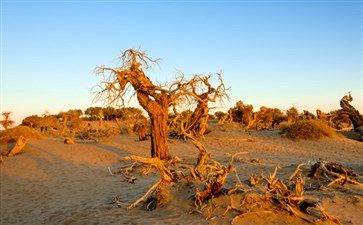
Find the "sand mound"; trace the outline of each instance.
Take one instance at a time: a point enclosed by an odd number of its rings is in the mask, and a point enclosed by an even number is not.
[[[0,144],[5,144],[13,142],[16,142],[19,138],[21,136],[25,137],[27,139],[32,139],[30,138],[36,139],[40,139],[42,138],[42,134],[39,132],[35,130],[25,126],[19,126],[5,130],[0,131]]]

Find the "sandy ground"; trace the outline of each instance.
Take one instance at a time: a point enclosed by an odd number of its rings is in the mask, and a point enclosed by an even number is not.
[[[0,164],[1,174],[0,182],[1,194],[0,225],[17,224],[229,224],[239,214],[231,212],[221,217],[228,204],[223,195],[214,202],[220,208],[207,221],[205,215],[190,213],[193,209],[193,188],[187,187],[174,190],[174,197],[165,207],[150,211],[146,211],[142,204],[131,210],[127,210],[128,206],[142,196],[158,180],[159,176],[155,171],[146,176],[136,172],[131,175],[137,178],[134,183],[129,183],[119,174],[111,175],[108,168],[115,172],[120,166],[133,162],[121,160],[124,156],[133,155],[150,157],[150,141],[139,142],[136,136],[123,134],[97,143],[90,141],[80,141],[72,145],[64,144],[62,139],[54,138],[45,138],[41,140],[30,140],[26,146],[23,153],[14,157],[5,157],[4,162]],[[362,182],[363,168],[363,143],[349,139],[343,136],[319,141],[303,141],[297,142],[281,138],[277,130],[253,131],[251,135],[244,133],[241,129],[228,127],[223,128],[212,124],[212,132],[206,135],[201,141],[212,154],[212,158],[228,166],[229,154],[240,152],[247,152],[247,154],[241,155],[235,163],[239,176],[246,189],[250,188],[247,181],[252,174],[271,174],[277,165],[281,166],[277,176],[283,178],[288,177],[296,168],[298,164],[320,160],[337,162],[358,173],[358,177]],[[338,216],[343,224],[363,224],[363,188],[353,184],[326,186],[327,182],[321,181],[310,182],[306,177],[305,196],[321,201],[322,206],[331,214]],[[285,211],[262,211],[257,213],[241,216],[234,220],[234,224],[305,224],[306,222],[297,218]],[[180,140],[172,140],[169,145],[172,156],[177,156],[192,165],[196,163],[198,151],[191,143]],[[115,196],[119,196],[121,207],[110,204]],[[224,187],[233,187],[233,176],[230,177]],[[334,224],[330,221],[323,221],[318,224]],[[306,174],[310,168],[305,166]],[[0,146],[2,150],[9,146]],[[317,183],[320,188],[313,188]],[[233,201],[240,201],[236,196]]]

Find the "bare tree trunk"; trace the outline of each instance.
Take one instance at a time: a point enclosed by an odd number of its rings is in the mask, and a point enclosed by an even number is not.
[[[168,136],[166,124],[167,124],[168,114],[162,113],[159,114],[150,116],[151,124],[151,156],[152,158],[157,157],[160,159],[167,160],[171,158],[171,156],[168,150],[167,138]]]
[[[229,115],[227,112],[224,116],[219,119],[218,123],[219,125],[223,125],[225,121],[226,121],[229,116]]]
[[[99,130],[102,130],[103,126],[103,110],[101,109],[99,113]]]
[[[233,120],[233,112],[231,108],[229,111],[229,124],[232,124]]]
[[[250,134],[251,133],[250,130],[251,128],[255,123],[257,119],[257,113],[254,113],[249,119],[248,125],[246,126],[245,127],[245,131]]]
[[[208,124],[207,124],[209,113],[209,109],[207,105],[203,102],[200,102],[197,106],[191,117],[189,122],[185,129],[187,130],[191,130],[196,136],[201,136],[205,134],[208,128]]]
[[[170,104],[170,97],[166,93],[162,93],[158,95],[159,99],[151,100],[147,94],[141,91],[140,90],[137,94],[138,100],[141,106],[147,111],[150,118],[151,124],[151,158],[157,157],[163,160],[168,160],[172,157],[169,152],[167,143],[168,133],[167,125],[169,104]]]
[[[350,103],[348,102],[353,100],[349,92],[349,96],[345,96],[341,99],[340,104],[340,106],[342,107],[342,111],[341,109],[340,113],[345,114],[347,114],[352,122],[355,130],[363,130],[363,117],[359,112],[359,111],[355,109],[352,105],[348,104]]]
[[[63,123],[61,135],[62,137],[64,135],[67,129],[67,126],[68,116],[65,115],[63,118]]]

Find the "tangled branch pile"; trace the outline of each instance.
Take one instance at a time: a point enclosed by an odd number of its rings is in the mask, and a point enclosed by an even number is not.
[[[234,158],[240,154],[244,154],[247,152],[242,152],[232,155],[227,166],[221,163],[212,159],[210,154],[204,146],[191,136],[185,133],[199,151],[198,161],[194,166],[190,164],[185,163],[177,157],[168,161],[164,161],[157,158],[145,158],[137,156],[129,156],[124,159],[135,161],[132,165],[121,169],[120,173],[126,178],[129,183],[133,183],[136,178],[130,176],[130,172],[137,166],[141,166],[143,174],[147,174],[154,168],[159,172],[160,178],[144,195],[128,207],[130,209],[144,201],[147,209],[152,210],[156,208],[165,206],[173,197],[172,192],[173,188],[189,186],[194,188],[195,191],[193,195],[194,205],[193,209],[190,213],[199,213],[205,216],[206,221],[216,216],[224,218],[227,214],[234,214],[232,224],[237,223],[244,216],[256,213],[273,213],[277,211],[286,212],[309,223],[314,223],[320,220],[329,220],[334,222],[340,224],[339,218],[328,214],[317,200],[304,198],[304,189],[305,181],[300,168],[306,164],[300,164],[295,171],[289,178],[285,180],[277,178],[279,167],[278,165],[272,175],[266,176],[262,174],[259,176],[251,176],[249,182],[241,182],[238,175],[237,171],[233,165]],[[354,173],[345,169],[341,166],[332,167],[333,163],[330,163],[330,167],[321,162],[318,162],[319,167],[325,173],[330,176],[339,177],[333,183],[345,181],[360,185],[362,184],[350,178]],[[227,189],[223,186],[226,182],[228,175],[233,172],[237,175],[235,177],[234,186]],[[219,202],[221,198],[225,198],[229,199],[230,205],[224,205]],[[312,168],[312,174],[317,174],[318,166],[314,165]],[[339,168],[344,171],[345,175],[340,174],[335,168]],[[221,207],[225,213],[221,215]],[[120,201],[116,201],[117,204],[120,205]]]

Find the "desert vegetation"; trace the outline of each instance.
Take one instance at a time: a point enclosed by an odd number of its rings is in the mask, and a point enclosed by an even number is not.
[[[22,136],[28,139],[34,138],[35,139],[40,139],[44,136],[38,131],[25,126],[16,126],[18,127],[10,128],[8,129],[0,132],[0,144],[6,144],[10,143],[15,142],[19,139],[20,136]]]
[[[297,140],[305,140],[310,139],[319,140],[319,139],[332,137],[336,134],[335,130],[324,123],[320,121],[316,120],[301,120],[290,124],[283,128],[281,132],[282,136],[292,139]]]

